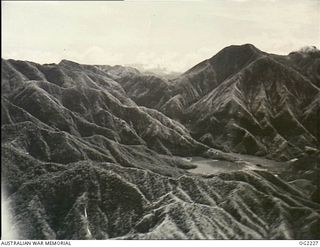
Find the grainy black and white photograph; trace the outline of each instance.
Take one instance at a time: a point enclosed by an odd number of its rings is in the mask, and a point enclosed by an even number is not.
[[[122,1],[2,1],[1,122],[1,239],[26,240],[288,240],[320,240],[320,0],[126,0]]]

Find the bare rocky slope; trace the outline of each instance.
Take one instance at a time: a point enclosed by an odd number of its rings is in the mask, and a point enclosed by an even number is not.
[[[146,75],[130,67],[83,65],[64,60],[57,64],[41,65],[26,61],[2,60],[2,90],[1,119],[2,127],[1,150],[2,187],[6,193],[17,235],[22,239],[267,239],[319,239],[320,215],[319,192],[319,134],[318,129],[319,91],[310,61],[304,65],[312,68],[304,75],[293,67],[299,65],[298,61],[288,64],[260,51],[251,45],[228,47],[212,58],[201,63],[172,81],[152,75]],[[199,156],[227,160],[241,164],[246,162],[222,151],[241,152],[286,160],[297,157],[294,161],[284,163],[288,169],[276,176],[269,171],[261,169],[241,169],[237,171],[215,174],[199,175],[188,172],[195,165],[177,156]]]

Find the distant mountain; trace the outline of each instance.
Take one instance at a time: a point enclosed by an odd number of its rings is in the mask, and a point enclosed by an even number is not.
[[[318,87],[320,87],[320,50],[313,46],[311,47],[306,47],[294,52],[291,52],[288,56],[284,56],[274,55],[273,56],[276,60],[286,65],[291,67],[309,79],[314,84]]]
[[[5,199],[9,206],[16,235],[24,239],[318,239],[320,222],[319,171],[320,158],[319,143],[319,61],[318,50],[299,51],[285,56],[264,53],[250,44],[240,46],[230,46],[175,78],[169,78],[140,71],[133,67],[100,65],[84,65],[63,59],[59,64],[39,64],[26,61],[2,60],[1,149],[2,188],[6,193]],[[200,158],[219,167],[219,172],[206,163],[197,162]],[[194,168],[203,168],[204,172],[196,173]]]
[[[172,71],[168,70],[168,68],[158,66],[156,67],[151,67],[144,64],[128,64],[124,66],[127,67],[132,67],[137,69],[143,73],[144,74],[148,75],[152,75],[161,77],[165,78],[169,80],[174,79],[180,75],[181,74],[180,72]]]

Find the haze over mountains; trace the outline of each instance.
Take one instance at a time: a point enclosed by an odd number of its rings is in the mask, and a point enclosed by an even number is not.
[[[320,121],[320,51],[315,49],[294,52],[284,56],[265,53],[251,44],[230,46],[173,79],[142,72],[132,67],[100,65],[84,65],[63,59],[59,64],[38,64],[26,61],[2,60],[2,185],[8,195],[7,199],[12,210],[13,221],[21,239],[105,239],[109,238],[134,239],[319,239],[320,216],[319,175]],[[195,173],[196,163],[189,158],[197,156],[206,158],[223,168],[227,163],[239,168],[234,171]]]

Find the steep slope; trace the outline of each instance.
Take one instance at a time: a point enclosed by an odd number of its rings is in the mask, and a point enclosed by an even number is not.
[[[305,146],[319,147],[318,130],[319,115],[317,115],[319,107],[315,102],[319,95],[319,89],[297,72],[277,62],[268,56],[264,56],[254,61],[243,70],[224,82],[218,87],[187,109],[185,119],[191,127],[195,137],[205,143],[225,150],[260,155],[267,155],[272,158],[288,160],[287,159],[303,154]]]
[[[179,121],[191,131],[193,137],[204,144],[229,152],[229,151],[260,155],[265,155],[274,159],[287,160],[304,154],[306,146],[319,149],[320,138],[319,121],[320,112],[319,95],[320,76],[319,57],[320,51],[315,48],[305,49],[282,56],[266,53],[261,51],[251,44],[236,46],[230,46],[225,48],[213,57],[198,64],[177,78],[167,82],[159,78],[150,78],[142,74],[127,74],[117,78],[131,97],[137,104],[157,109],[170,117]]]
[[[183,109],[198,100],[220,84],[226,79],[238,72],[247,65],[264,54],[264,53],[250,44],[239,46],[234,45],[227,47],[211,58],[204,61],[198,64],[181,75],[174,79],[168,80],[162,77],[143,74],[138,71],[131,68],[121,66],[107,67],[103,68],[111,77],[122,85],[129,97],[139,105],[157,109],[174,119],[179,119],[182,115]]]
[[[120,78],[119,81],[126,81],[123,86],[129,85],[130,97],[139,104],[157,109],[170,117],[179,121],[191,131],[193,137],[204,144],[229,152],[229,151],[260,155],[266,155],[271,159],[287,160],[304,154],[306,146],[319,149],[320,138],[319,133],[320,120],[319,87],[319,52],[316,48],[291,53],[287,56],[281,56],[262,52],[251,44],[245,45],[227,47],[211,58],[198,64],[177,78],[166,83],[159,79],[154,87],[154,79],[148,80],[146,76],[140,75],[131,80],[129,75],[124,79]]]
[[[171,97],[169,101],[164,103],[159,109],[171,117],[176,119],[180,117],[185,107],[186,107],[195,102],[218,86],[225,80],[239,71],[253,61],[263,55],[263,53],[252,45],[248,44],[240,46],[230,46],[225,48],[211,58],[200,63],[189,70],[172,82]]]
[[[162,114],[156,114],[144,108],[140,108],[131,100],[127,97],[122,87],[110,78],[95,66],[80,65],[69,61],[63,61],[58,65],[46,65],[42,66],[20,61],[4,61],[3,70],[5,71],[3,81],[3,96],[12,104],[23,109],[39,120],[48,125],[76,136],[84,137],[98,134],[123,144],[144,144],[160,153],[184,155],[194,152],[198,154],[208,149],[203,145],[193,140],[186,129],[180,124],[168,118]],[[49,81],[47,73],[49,67],[63,78]],[[11,79],[12,76],[20,76],[22,79],[19,84],[11,86],[13,80],[16,84],[16,79]]]
[[[161,105],[162,100],[163,96],[168,94],[170,89],[168,80],[159,76],[142,73],[135,69],[128,67],[118,66],[108,67],[102,66],[98,66],[101,68],[113,79],[119,83],[123,88],[128,96],[136,103],[141,106],[158,109]]]

